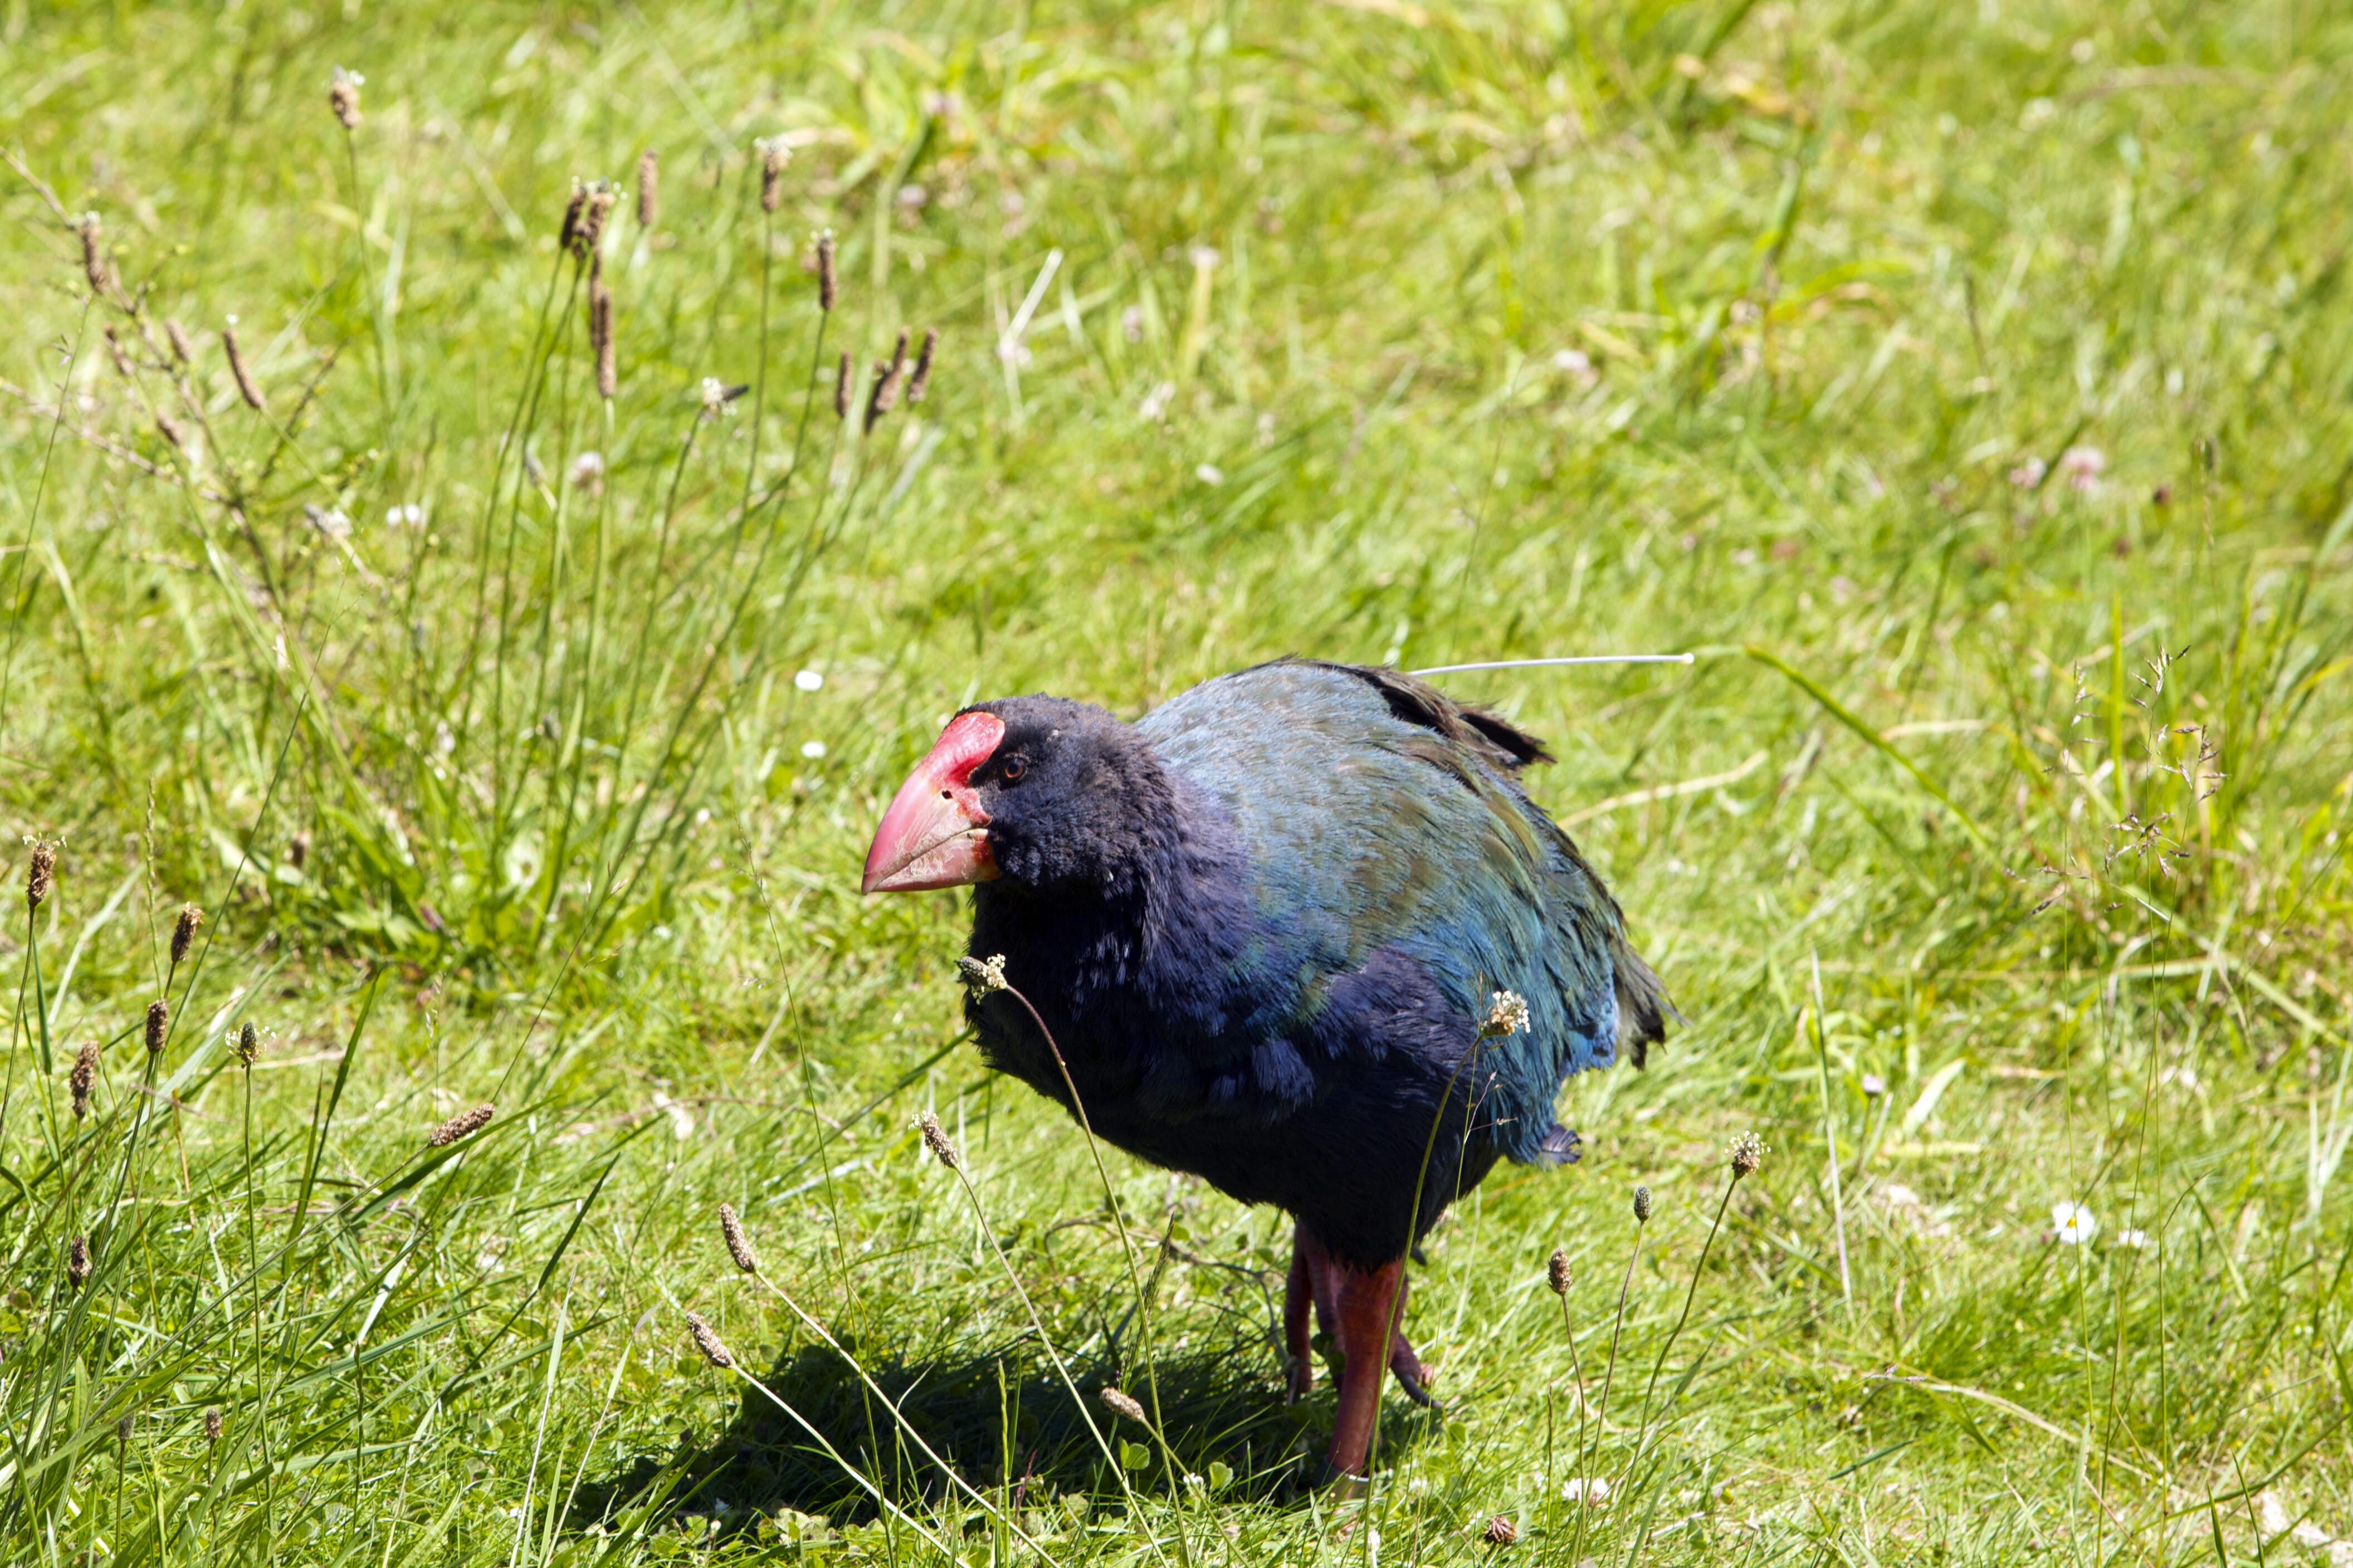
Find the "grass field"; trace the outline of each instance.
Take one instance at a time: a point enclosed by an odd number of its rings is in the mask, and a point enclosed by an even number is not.
[[[54,886],[0,915],[11,1017],[0,1112],[0,1544],[23,1563],[591,1563],[696,1557],[920,1563],[2353,1563],[2348,805],[2353,454],[2353,14],[2328,5],[1406,3],[590,5],[123,4],[0,16],[8,348],[0,378],[0,826],[55,847]],[[1554,743],[1535,789],[1606,872],[1687,1020],[1650,1064],[1570,1085],[1581,1166],[1500,1172],[1432,1237],[1412,1309],[1444,1416],[1388,1399],[1369,1496],[1315,1491],[1332,1394],[1282,1406],[1276,1326],[1287,1226],[1114,1154],[1107,1195],[1078,1131],[960,1040],[961,896],[861,900],[856,872],[881,803],[959,702],[1043,689],[1137,713],[1205,677],[1287,651],[1406,666],[1635,650],[1694,652],[1693,664],[1444,676]],[[874,363],[940,330],[927,395],[866,417]],[[558,249],[575,179],[615,195],[595,244]],[[720,1204],[741,1211],[758,1278],[722,1246]],[[1753,1130],[1769,1152],[1736,1187],[1725,1149]],[[915,1130],[929,1109],[964,1152],[944,1170]],[[821,310],[814,257],[830,230],[839,298]],[[720,1369],[688,1337],[691,1310],[733,1352]],[[611,396],[590,337],[609,291]]]

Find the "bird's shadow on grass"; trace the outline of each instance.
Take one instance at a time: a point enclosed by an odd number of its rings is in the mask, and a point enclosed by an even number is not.
[[[761,1380],[767,1394],[747,1385],[729,1422],[714,1437],[689,1433],[666,1458],[649,1455],[575,1496],[571,1522],[580,1529],[647,1507],[707,1517],[731,1533],[790,1512],[843,1526],[869,1522],[881,1512],[875,1491],[918,1516],[953,1495],[979,1510],[943,1466],[998,1510],[1050,1528],[1122,1501],[1124,1490],[1165,1496],[1172,1485],[1169,1468],[1146,1427],[1115,1415],[1097,1399],[1112,1377],[1106,1366],[1071,1365],[1080,1399],[1030,1342],[950,1359],[862,1361],[867,1377],[898,1407],[903,1425],[839,1352],[818,1343],[792,1350]],[[1302,1504],[1319,1478],[1334,1411],[1330,1377],[1302,1405],[1286,1406],[1266,1343],[1247,1339],[1163,1358],[1157,1372],[1159,1406],[1182,1486],[1215,1485],[1221,1500]],[[1385,1401],[1379,1441],[1387,1458],[1411,1448],[1435,1429],[1435,1419],[1394,1394]],[[1131,1370],[1126,1385],[1140,1399],[1148,1397],[1143,1375]],[[1081,1398],[1101,1440],[1080,1415]]]

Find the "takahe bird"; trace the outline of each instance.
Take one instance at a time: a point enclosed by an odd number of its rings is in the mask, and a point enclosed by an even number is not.
[[[1292,1398],[1310,1387],[1309,1304],[1343,1358],[1328,1475],[1364,1473],[1386,1366],[1424,1404],[1430,1377],[1402,1333],[1406,1258],[1445,1209],[1503,1158],[1543,1166],[1576,1160],[1579,1138],[1557,1122],[1554,1101],[1566,1076],[1630,1054],[1639,1067],[1672,1006],[1627,938],[1620,909],[1571,840],[1520,788],[1518,771],[1548,757],[1534,736],[1393,670],[1285,659],[1207,681],[1129,725],[1097,707],[1041,695],[987,701],[957,713],[886,809],[864,868],[865,891],[975,887],[971,954],[994,957],[1052,1032],[1052,1046],[1014,997],[976,988],[966,1007],[986,1060],[1070,1109],[1072,1086],[1093,1132],[1147,1162],[1198,1175],[1240,1201],[1275,1205],[1296,1220],[1283,1322]]]

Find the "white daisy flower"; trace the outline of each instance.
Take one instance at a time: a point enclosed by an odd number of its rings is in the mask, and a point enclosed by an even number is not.
[[[2099,1223],[2087,1206],[2070,1201],[2063,1201],[2054,1205],[2052,1211],[2052,1233],[2054,1239],[2064,1245],[2074,1246],[2088,1243],[2097,1232]]]

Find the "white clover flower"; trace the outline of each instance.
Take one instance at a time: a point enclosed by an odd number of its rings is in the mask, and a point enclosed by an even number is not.
[[[800,754],[806,759],[812,761],[821,760],[827,755],[828,748],[823,741],[812,740],[803,743],[800,749]]]
[[[2052,1232],[2053,1238],[2063,1245],[2075,1246],[2088,1243],[2097,1232],[2099,1223],[2087,1206],[2070,1201],[2061,1201],[2052,1208]]]
[[[2104,453],[2098,448],[2087,446],[2069,447],[2061,457],[2059,466],[2070,487],[2080,492],[2087,492],[2096,489],[2106,464]]]
[[[705,377],[701,381],[698,393],[703,416],[710,418],[733,416],[734,401],[745,388],[731,385],[715,377]]]
[[[2008,472],[2009,482],[2021,489],[2033,489],[2041,483],[2047,470],[2044,462],[2038,457],[2027,457]]]
[[[607,463],[601,452],[590,450],[582,452],[575,457],[569,470],[570,482],[575,487],[593,492],[600,489],[607,473]]]
[[[1489,1009],[1481,1025],[1480,1035],[1482,1038],[1499,1038],[1529,1029],[1530,1011],[1525,997],[1512,991],[1496,991],[1492,997]]]
[[[796,689],[806,693],[812,693],[820,689],[825,682],[822,673],[813,668],[802,668],[796,673],[794,679]]]
[[[1204,462],[1196,468],[1195,476],[1204,485],[1214,487],[1222,484],[1225,477],[1222,469],[1214,464]]]

